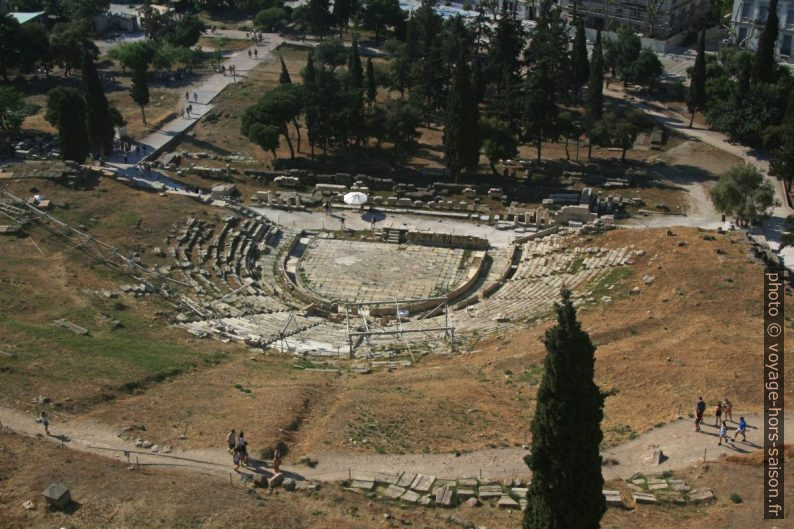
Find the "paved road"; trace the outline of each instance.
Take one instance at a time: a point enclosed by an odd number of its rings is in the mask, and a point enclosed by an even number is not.
[[[794,214],[794,209],[788,206],[784,183],[779,179],[769,176],[769,161],[761,152],[745,146],[731,143],[725,135],[716,131],[698,127],[688,128],[689,118],[670,109],[660,102],[646,98],[628,97],[627,101],[631,102],[634,106],[646,112],[651,118],[691,139],[703,142],[725,152],[732,154],[759,169],[766,177],[768,183],[773,187],[778,204],[773,208],[769,219],[762,226],[751,230],[753,237],[760,242],[766,242],[774,250],[778,250],[787,266],[794,266],[794,247],[786,247],[780,250],[783,221],[789,215]],[[604,91],[607,96],[623,98],[625,93],[613,87]],[[713,227],[709,224],[699,226],[707,228]],[[681,220],[681,225],[688,225],[685,220]],[[675,219],[671,219],[672,225],[677,225]],[[697,216],[697,212],[692,212],[693,216]]]
[[[216,73],[198,81],[184,88],[189,100],[182,100],[183,108],[189,104],[193,106],[190,116],[178,116],[161,127],[152,131],[149,135],[136,142],[140,146],[145,146],[145,157],[150,157],[178,136],[190,128],[202,117],[213,109],[212,101],[234,80],[232,76]],[[244,77],[255,67],[272,59],[272,53],[282,40],[278,35],[268,34],[262,44],[257,44],[233,54],[222,64],[228,70],[233,64],[238,74],[238,78]],[[107,161],[118,166],[124,166],[123,154],[116,153]],[[248,51],[254,49],[258,51],[256,59],[249,58]],[[139,162],[141,157],[128,157],[128,162],[135,163]]]

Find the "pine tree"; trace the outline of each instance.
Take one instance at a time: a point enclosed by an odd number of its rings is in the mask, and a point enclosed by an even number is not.
[[[556,306],[557,324],[546,331],[544,341],[547,352],[544,362],[544,374],[537,395],[537,407],[531,424],[532,436],[531,454],[525,458],[532,472],[532,480],[527,497],[528,503],[523,522],[524,529],[597,529],[606,506],[602,491],[604,482],[601,472],[601,459],[599,447],[603,437],[600,426],[603,415],[604,396],[594,382],[595,347],[577,320],[570,292],[564,288],[562,292],[562,303]]]
[[[150,97],[146,75],[146,68],[136,64],[132,71],[131,78],[132,82],[130,90],[130,95],[134,102],[140,106],[141,110],[143,124],[146,125],[145,107],[150,103]]]
[[[93,147],[102,157],[111,151],[115,133],[109,104],[101,85],[93,58],[86,52],[83,57],[82,70],[82,79],[83,91],[86,104],[86,118],[88,131]]]
[[[576,31],[571,54],[571,60],[572,86],[574,94],[574,99],[578,100],[580,88],[588,81],[590,73],[590,67],[587,53],[585,29],[583,20],[580,18],[576,18]]]
[[[327,29],[328,29],[330,16],[329,7],[329,0],[309,0],[307,6],[307,10],[309,26],[310,31],[315,34],[321,34]]]
[[[759,37],[755,60],[753,66],[751,80],[756,83],[771,83],[775,82],[776,78],[775,70],[777,65],[775,58],[775,48],[779,33],[779,18],[777,12],[778,0],[770,0],[768,11],[768,16],[763,30]]]
[[[603,66],[603,55],[600,29],[597,33],[590,63],[590,67],[587,98],[587,117],[589,121],[594,122],[601,118],[603,111],[603,81],[604,77]]]
[[[348,24],[354,9],[354,0],[334,0],[333,15],[339,26],[339,35],[341,39],[344,35],[344,31]]]
[[[698,111],[705,112],[706,102],[706,70],[705,47],[705,28],[700,34],[697,55],[692,69],[687,104],[688,109],[691,113],[691,118],[689,127],[692,128],[696,112]]]
[[[448,168],[457,181],[460,171],[464,169],[470,171],[476,168],[479,162],[480,140],[478,127],[479,115],[477,104],[472,91],[470,69],[467,60],[467,53],[465,49],[461,48],[454,70],[450,87],[447,98],[444,133],[445,160]]]
[[[784,179],[790,191],[794,180],[794,93],[789,97],[788,107],[784,118],[779,128],[779,135],[781,139],[781,144],[771,163],[774,174]]]
[[[371,107],[374,103],[377,95],[377,87],[375,79],[374,71],[374,67],[371,58],[368,58],[367,61],[366,73],[367,81],[367,99]]]
[[[279,84],[290,84],[292,81],[284,60],[282,56],[279,56],[281,68],[279,79]]]

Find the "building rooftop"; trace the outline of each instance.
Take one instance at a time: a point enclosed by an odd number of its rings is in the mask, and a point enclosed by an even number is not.
[[[24,24],[41,16],[44,15],[44,10],[39,12],[11,12],[10,15],[16,19],[20,24]]]

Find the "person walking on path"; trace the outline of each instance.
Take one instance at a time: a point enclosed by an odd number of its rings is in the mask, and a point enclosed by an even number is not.
[[[239,472],[239,468],[241,460],[241,454],[239,450],[236,449],[232,451],[234,468],[236,472]]]
[[[726,398],[725,398],[722,406],[726,421],[734,422],[733,421],[732,416],[732,403]]]
[[[192,104],[189,104],[187,107],[187,112],[189,118],[190,116],[191,111],[192,113],[193,108]]]
[[[719,401],[716,405],[715,410],[715,426],[719,426],[721,422],[722,410],[722,406],[720,402]]]
[[[186,102],[189,101],[189,93],[187,90],[185,93],[185,98]]]
[[[237,450],[240,454],[240,463],[244,466],[247,462],[247,441],[244,436],[244,432],[240,431],[237,441]]]
[[[740,417],[737,429],[734,436],[733,440],[735,441],[740,433],[743,437],[743,442],[746,442],[746,430],[747,424],[744,417]]]
[[[248,53],[249,61],[252,57],[252,51],[249,49],[247,53]]]
[[[727,429],[726,422],[722,421],[719,432],[719,440],[718,445],[722,445],[723,438],[724,440],[725,438],[726,443],[731,442],[730,438],[727,435]]]
[[[49,423],[48,416],[46,411],[41,411],[39,416],[36,420],[36,422],[40,423],[43,425],[46,435],[50,436],[49,427]]]
[[[198,97],[197,92],[194,91],[193,94],[193,98],[194,102],[197,102]]]
[[[274,451],[273,458],[273,464],[274,474],[276,474],[280,473],[281,455],[280,450],[277,446]]]
[[[258,50],[256,49],[253,50],[254,59],[256,60],[258,57]]]
[[[233,453],[237,442],[236,434],[234,429],[231,429],[227,435],[227,444],[229,453]]]
[[[702,396],[701,396],[695,406],[695,417],[696,415],[695,424],[695,432],[701,432],[700,424],[702,423],[703,415],[705,411],[705,403],[703,400]]]

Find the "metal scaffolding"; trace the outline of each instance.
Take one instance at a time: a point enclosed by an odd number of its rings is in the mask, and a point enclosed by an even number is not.
[[[447,297],[427,298],[384,301],[345,303],[344,308],[346,320],[349,350],[350,356],[355,356],[357,350],[364,341],[368,344],[370,354],[373,348],[372,343],[373,336],[395,336],[405,344],[406,348],[415,363],[415,358],[406,334],[428,333],[442,333],[450,349],[454,349],[454,327],[450,323]],[[393,306],[394,310],[393,315],[397,321],[396,326],[383,326],[378,323],[377,317],[371,316],[369,307]],[[411,306],[415,303],[437,302],[429,310],[423,311],[423,315],[414,320],[405,320],[408,315],[401,307]],[[444,325],[431,327],[417,327],[413,324],[422,320],[426,315],[437,315],[440,311],[444,311]],[[360,323],[358,323],[356,316],[360,316]]]

